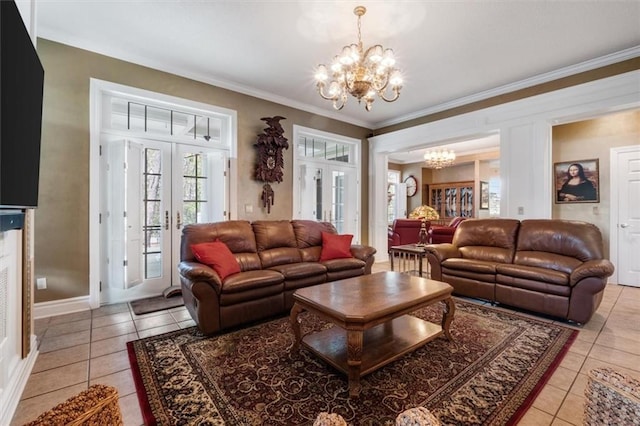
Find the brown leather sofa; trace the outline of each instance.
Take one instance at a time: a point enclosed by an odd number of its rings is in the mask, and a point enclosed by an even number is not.
[[[322,232],[337,234],[336,230],[330,223],[300,220],[286,221],[230,221],[214,223],[188,225],[184,227],[181,240],[181,261],[178,266],[185,306],[201,331],[208,334],[289,311],[293,304],[293,293],[296,289],[322,283],[371,273],[371,269],[376,251],[372,246],[352,245],[350,250],[353,257],[320,261],[322,246]],[[210,267],[197,261],[191,249],[191,245],[218,240],[226,244],[240,265],[240,272],[230,275],[223,279]]]
[[[608,277],[613,274],[614,268],[611,262],[603,258],[603,243],[601,233],[595,225],[584,222],[556,220],[468,219],[459,224],[451,244],[428,245],[426,249],[433,279],[446,282],[453,286],[455,294],[483,299],[581,323],[587,323],[600,304]]]

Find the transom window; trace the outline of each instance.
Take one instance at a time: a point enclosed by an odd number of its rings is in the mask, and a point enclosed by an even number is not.
[[[353,163],[353,145],[314,137],[300,136],[298,140],[297,148],[299,157],[311,158],[348,163]]]
[[[112,129],[133,131],[151,134],[186,138],[203,142],[220,142],[222,126],[222,120],[217,117],[208,116],[194,112],[188,112],[130,100],[113,96],[106,98],[106,105],[110,113],[107,121]]]

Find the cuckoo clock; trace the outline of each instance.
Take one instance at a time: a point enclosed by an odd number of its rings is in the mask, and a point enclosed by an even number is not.
[[[262,199],[263,207],[267,208],[268,213],[270,213],[270,208],[274,200],[274,192],[270,185],[271,182],[282,182],[284,162],[283,157],[283,149],[288,149],[289,146],[287,140],[283,135],[284,131],[280,122],[284,117],[279,116],[260,118],[267,123],[268,127],[264,129],[262,133],[257,136],[257,141],[254,145],[257,150],[257,162],[255,172],[255,179],[266,183],[263,187]]]

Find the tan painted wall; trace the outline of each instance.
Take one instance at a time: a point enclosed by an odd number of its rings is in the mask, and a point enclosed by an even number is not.
[[[422,163],[403,164],[401,178],[403,182],[410,176],[414,176],[417,181],[417,191],[415,195],[411,197],[407,197],[407,214],[411,213],[414,209],[422,204],[422,189],[423,185],[422,172]]]
[[[605,254],[609,254],[610,216],[610,202],[611,198],[610,189],[610,148],[640,144],[640,110],[614,114],[595,119],[562,125],[554,126],[552,133],[553,146],[552,153],[553,163],[593,159],[599,159],[599,203],[553,204],[552,217],[558,219],[579,220],[589,222],[598,226],[603,234],[605,245]]]
[[[94,78],[236,110],[238,119],[238,168],[239,174],[238,205],[230,207],[237,209],[239,218],[248,220],[269,219],[290,219],[292,210],[292,194],[293,123],[362,140],[362,177],[361,233],[363,242],[367,243],[368,215],[368,143],[365,138],[370,130],[174,75],[42,39],[38,39],[38,51],[45,70],[45,75],[39,205],[35,217],[35,277],[47,277],[48,289],[36,291],[35,303],[89,295],[89,191],[98,190],[89,184],[89,79]],[[252,180],[255,158],[254,142],[265,126],[259,118],[277,115],[287,117],[282,123],[291,146],[285,153],[284,182],[274,185],[275,202],[270,215],[261,209],[260,198],[262,183]],[[244,204],[254,204],[254,212],[249,216],[244,214]]]

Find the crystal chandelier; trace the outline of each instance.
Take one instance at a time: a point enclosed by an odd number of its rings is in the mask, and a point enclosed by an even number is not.
[[[424,154],[424,158],[427,168],[439,169],[453,165],[453,163],[455,160],[456,156],[453,150],[440,149],[438,150],[428,151]]]
[[[387,102],[392,102],[398,99],[402,85],[402,77],[400,71],[394,67],[395,63],[394,55],[392,49],[385,49],[380,45],[375,45],[364,50],[361,38],[361,18],[366,12],[366,7],[358,6],[354,9],[354,13],[358,18],[358,43],[343,47],[341,54],[335,57],[330,67],[331,75],[329,75],[327,67],[323,64],[319,65],[315,74],[317,89],[322,98],[333,101],[333,107],[337,110],[342,110],[350,94],[358,99],[359,104],[364,99],[366,111],[370,111],[376,95]]]

